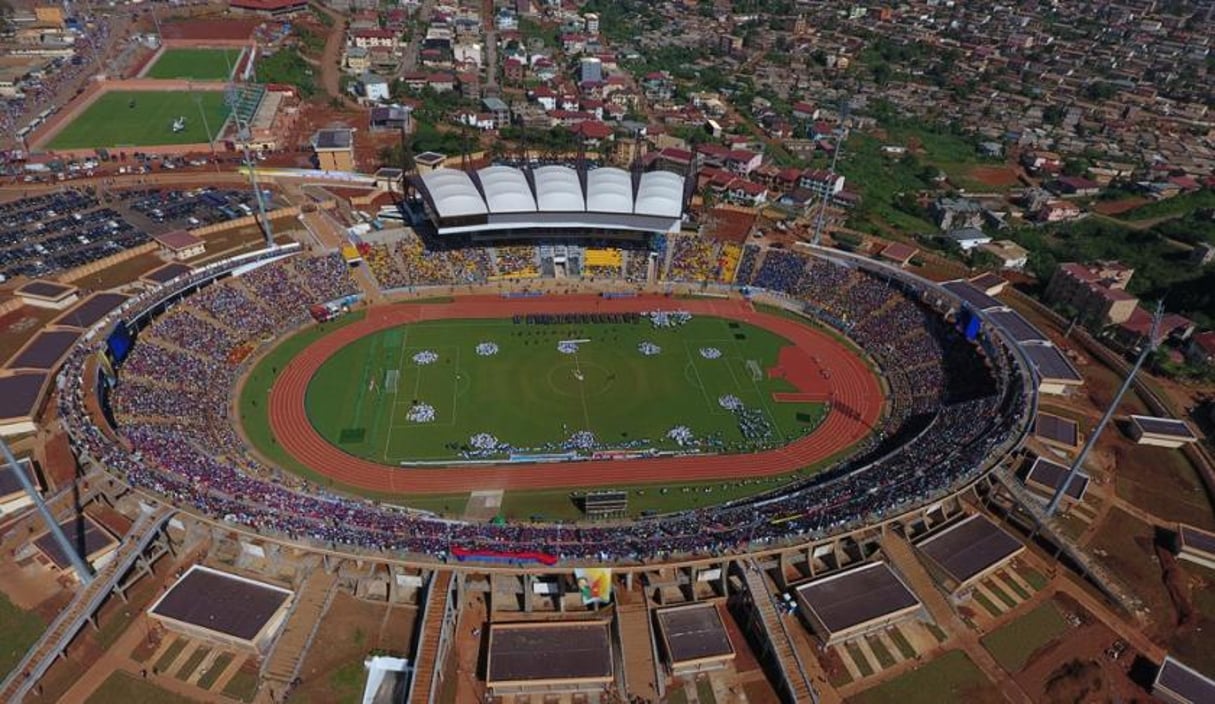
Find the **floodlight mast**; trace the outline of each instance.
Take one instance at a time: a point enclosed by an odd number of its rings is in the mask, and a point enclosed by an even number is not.
[[[66,535],[26,473],[21,469],[7,444],[0,438],[0,453],[41,515],[55,541],[76,572],[81,583],[86,586],[94,580],[93,572]]]
[[[1047,517],[1054,516],[1070,486],[1079,473],[1085,460],[1111,419],[1125,394],[1131,386],[1136,375],[1147,358],[1158,347],[1158,335],[1163,315],[1163,306],[1159,302],[1154,313],[1147,341],[1126,378],[1097,425],[1090,435],[1085,445],[1069,469],[1062,482],[1048,503],[1045,512]]]
[[[829,181],[823,194],[816,222],[812,243],[815,247],[821,245],[822,234],[825,223],[825,211],[831,195],[830,191],[836,171],[836,166],[843,142],[845,129],[844,123],[847,119],[850,108],[850,100],[845,98],[840,107],[840,123],[836,135],[835,146],[828,175]]]
[[[233,79],[227,88],[225,98],[237,127],[237,139],[240,143],[242,148],[244,163],[248,171],[258,213],[259,226],[263,233],[267,248],[275,247],[271,225],[266,214],[265,206],[262,194],[257,178],[255,162],[250,153],[249,144],[251,137],[251,131],[247,120],[242,120],[239,107],[240,101],[239,88]],[[232,66],[229,60],[229,75],[234,79]],[[225,51],[225,60],[229,59]]]

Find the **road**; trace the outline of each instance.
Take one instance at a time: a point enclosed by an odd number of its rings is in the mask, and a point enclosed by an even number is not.
[[[422,42],[425,37],[426,19],[430,17],[435,5],[435,0],[423,0],[416,12],[414,22],[415,29],[405,50],[401,66],[401,75],[417,70]]]

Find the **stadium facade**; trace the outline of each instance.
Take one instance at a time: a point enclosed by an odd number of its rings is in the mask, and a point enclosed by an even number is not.
[[[678,232],[683,220],[686,197],[684,176],[665,171],[633,172],[613,167],[579,168],[562,165],[544,165],[533,168],[493,165],[474,171],[440,168],[408,179],[423,219],[440,236],[462,235],[481,240],[584,236],[590,238],[637,240],[656,233]]]

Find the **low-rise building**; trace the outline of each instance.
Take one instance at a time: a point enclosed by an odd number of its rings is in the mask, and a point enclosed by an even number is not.
[[[1066,263],[1059,266],[1047,287],[1045,297],[1048,302],[1072,307],[1078,311],[1082,317],[1105,325],[1121,323],[1129,320],[1138,305],[1138,299],[1125,291],[1126,286],[1133,274],[1133,270],[1118,263],[1106,262],[1088,266],[1077,263]]]
[[[1002,269],[1021,270],[1027,265],[1029,251],[1011,240],[997,240],[979,245],[979,250],[992,256],[1000,261]]]

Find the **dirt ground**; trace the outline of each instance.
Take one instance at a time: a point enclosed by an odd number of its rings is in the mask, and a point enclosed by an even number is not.
[[[1015,171],[1007,166],[976,165],[969,169],[966,176],[973,180],[995,188],[1004,188],[1018,185],[1019,182]]]
[[[1148,202],[1145,198],[1138,196],[1109,201],[1102,201],[1093,205],[1093,210],[1104,215],[1118,215],[1136,208]]]
[[[23,306],[12,312],[0,317],[0,360],[7,360],[14,354],[50,320],[61,313],[60,311]]]

